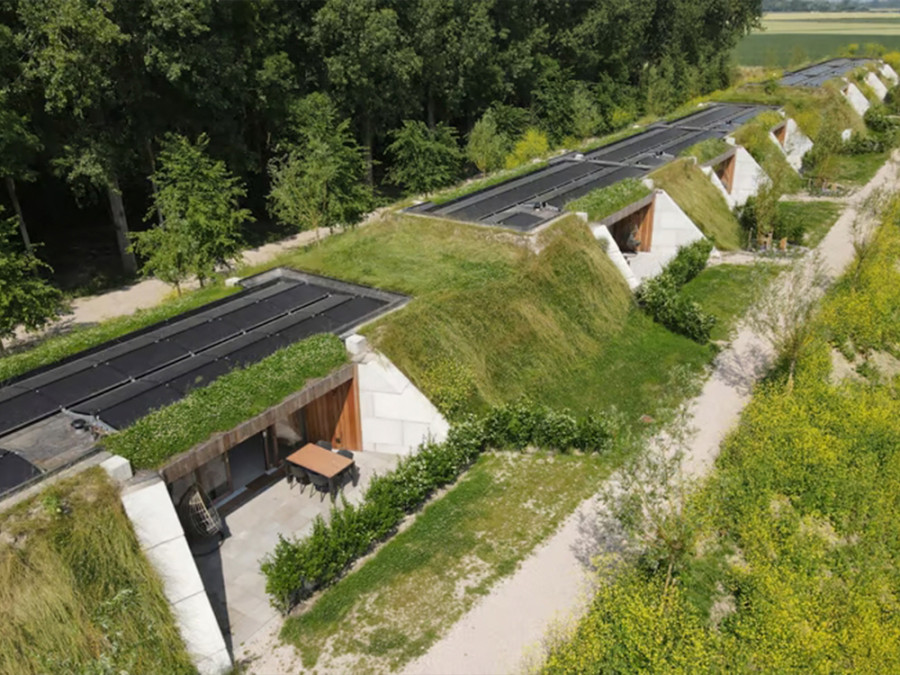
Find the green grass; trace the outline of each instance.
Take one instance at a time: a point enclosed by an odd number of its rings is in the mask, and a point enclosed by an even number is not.
[[[791,382],[783,368],[758,387],[733,434],[724,443],[713,473],[668,522],[668,532],[688,533],[671,567],[663,565],[618,570],[617,578],[601,586],[589,613],[576,630],[551,647],[545,673],[624,672],[720,673],[725,672],[883,673],[900,671],[900,613],[895,611],[900,580],[900,524],[896,517],[900,480],[900,404],[897,371],[879,373],[867,360],[873,352],[896,349],[900,303],[900,234],[895,217],[884,222],[864,260],[856,262],[826,298]],[[833,381],[832,360],[835,346],[869,368],[857,368],[867,379]]]
[[[742,240],[740,226],[721,194],[695,164],[686,160],[677,160],[653,172],[650,176],[657,187],[665,190],[694,223],[722,250],[735,250],[741,248]]]
[[[300,648],[305,668],[336,666],[332,659],[339,658],[340,669],[349,672],[392,672],[425,651],[447,631],[458,618],[502,578],[511,574],[519,562],[556,528],[609,472],[610,459],[593,455],[582,456],[539,454],[496,453],[483,456],[452,490],[425,508],[409,529],[396,536],[359,569],[322,594],[309,611],[285,621],[281,637]]]
[[[12,352],[0,359],[0,382],[38,367],[46,365],[126,334],[224,297],[241,290],[216,284],[166,301],[150,309],[139,310],[130,315],[116,318],[91,326],[77,327],[63,334],[49,336],[21,351]]]
[[[347,357],[344,345],[338,337],[330,334],[321,334],[283,348],[266,358],[245,368],[229,372],[207,385],[193,390],[183,399],[148,414],[123,431],[104,437],[103,444],[106,450],[130,459],[135,468],[156,468],[172,457],[209,438],[213,433],[228,431],[240,423],[276,404],[303,387],[308,380],[324,376],[346,362]]]
[[[575,212],[587,212],[590,221],[598,221],[651,194],[651,190],[637,179],[629,178],[609,186],[597,189],[565,206],[567,210]]]
[[[711,138],[700,142],[685,150],[681,155],[695,157],[698,162],[702,164],[718,157],[732,149],[732,146],[727,143],[722,139],[716,138]]]
[[[0,672],[19,675],[54,673],[129,673],[133,675],[195,672],[186,653],[158,577],[142,553],[121,504],[117,491],[98,467],[49,488],[0,516],[0,618]]]
[[[826,202],[797,202],[783,201],[778,203],[778,208],[786,222],[793,224],[799,223],[804,233],[803,244],[810,247],[815,247],[825,236],[842,212],[843,207],[840,203]]]
[[[832,177],[834,181],[841,184],[862,185],[868,182],[884,164],[890,156],[890,151],[879,153],[871,153],[856,155],[839,155],[834,158],[836,165]]]
[[[795,68],[809,61],[818,61],[839,54],[851,44],[877,43],[891,50],[900,50],[900,35],[894,34],[866,35],[854,34],[753,33],[740,41],[735,49],[735,60],[739,65]]]
[[[768,283],[781,270],[778,265],[719,265],[708,268],[683,287],[680,292],[687,298],[696,302],[707,312],[716,317],[717,322],[711,334],[711,340],[728,340],[735,326],[736,320],[745,313],[751,303],[757,295],[761,286]]]

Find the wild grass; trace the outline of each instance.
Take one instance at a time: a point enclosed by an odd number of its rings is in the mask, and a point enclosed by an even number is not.
[[[685,297],[698,303],[702,309],[716,317],[716,322],[711,335],[711,340],[729,340],[737,319],[744,314],[759,292],[781,269],[776,265],[735,265],[723,264],[708,268],[684,286],[680,291]]]
[[[637,179],[629,178],[612,185],[594,190],[580,198],[568,204],[565,209],[574,212],[587,212],[590,221],[598,221],[647,196],[652,192]]]
[[[677,160],[653,172],[650,176],[656,186],[666,191],[691,220],[699,227],[701,231],[713,240],[717,247],[724,250],[735,250],[741,248],[742,238],[739,224],[722,196],[696,164],[687,160]]]
[[[181,297],[171,299],[151,308],[89,326],[79,326],[61,334],[50,335],[21,349],[0,357],[0,382],[4,381],[33,369],[52,363],[126,334],[227,296],[240,290],[240,288],[226,287],[222,284],[214,284],[198,290],[184,293]]]
[[[700,142],[685,150],[681,156],[688,156],[696,158],[698,162],[702,164],[706,162],[714,159],[729,151],[733,147],[722,139],[716,138],[711,138]]]
[[[341,670],[357,672],[392,672],[424,652],[448,630],[458,618],[502,578],[513,573],[519,562],[556,528],[609,472],[610,459],[594,455],[585,456],[507,453],[494,453],[482,456],[453,489],[425,508],[409,528],[395,537],[360,568],[324,593],[307,612],[286,620],[281,637],[300,648],[305,668],[328,668],[339,662]]]
[[[899,235],[896,204],[870,248],[865,248],[825,300],[790,387],[786,372],[776,370],[756,391],[733,435],[725,441],[713,474],[686,502],[671,529],[690,533],[668,583],[665,567],[632,567],[601,589],[588,615],[573,633],[552,646],[543,672],[562,673],[649,670],[660,672],[894,672],[900,670],[900,622],[894,590],[900,582],[900,528],[896,516],[900,477],[900,400],[896,370],[880,371],[868,361],[874,353],[896,350],[900,307]],[[836,380],[832,365],[836,348],[862,364],[848,377]],[[651,614],[660,621],[634,620]]]
[[[51,487],[0,516],[0,672],[19,675],[42,675],[48,673],[129,673],[133,674],[194,673],[157,575],[143,555],[120,502],[117,490],[98,467]]]
[[[208,385],[194,389],[185,398],[148,414],[124,430],[105,437],[101,443],[109,451],[129,459],[135,468],[156,468],[170,458],[209,438],[214,433],[228,431],[240,423],[278,403],[291,394],[300,390],[310,379],[324,376],[347,361],[346,351],[340,339],[332,334],[320,334],[281,349],[261,361],[223,375]]]
[[[870,153],[855,155],[839,155],[834,157],[835,166],[833,176],[833,180],[839,184],[862,185],[870,181],[890,156],[890,150],[879,153]]]
[[[735,61],[740,65],[794,68],[809,62],[819,61],[839,54],[845,51],[852,45],[879,44],[890,50],[900,49],[900,36],[896,33],[884,32],[873,34],[857,32],[835,33],[831,32],[813,33],[808,32],[786,33],[752,33],[739,42],[734,52]]]
[[[778,205],[780,216],[785,222],[797,227],[804,232],[803,244],[809,247],[815,247],[825,236],[842,212],[843,207],[840,203],[811,201],[803,202],[780,201]]]

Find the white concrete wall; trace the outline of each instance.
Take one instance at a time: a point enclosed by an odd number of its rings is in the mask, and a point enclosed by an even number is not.
[[[701,167],[701,171],[709,178],[711,182],[722,195],[731,210],[736,206],[735,200],[721,181],[713,168],[708,166]]]
[[[880,71],[883,77],[887,80],[893,84],[900,82],[900,77],[892,67],[886,63],[882,63],[880,67]]]
[[[783,152],[790,166],[799,172],[802,166],[803,156],[813,147],[813,143],[802,131],[793,119],[788,118],[786,122],[785,140],[783,147],[774,134],[770,132],[769,137]]]
[[[869,71],[865,77],[865,81],[871,88],[880,101],[883,101],[887,93],[887,88],[874,72]]]
[[[413,454],[420,444],[430,438],[439,442],[445,440],[450,425],[423,393],[385,356],[370,349],[366,354],[358,356],[358,381],[363,450],[402,455]]]
[[[704,238],[703,234],[698,228],[665,191],[657,189],[654,206],[653,229],[651,251],[638,253],[630,261],[631,271],[639,281],[658,275],[667,263],[675,257],[679,248]]]
[[[743,206],[751,196],[755,196],[768,178],[761,166],[757,163],[753,157],[745,148],[738,146],[736,150],[734,178],[733,176],[731,195],[736,206]],[[810,141],[809,147],[813,146]]]
[[[590,228],[595,238],[600,242],[607,241],[606,250],[607,254],[616,268],[622,275],[628,284],[630,289],[634,290],[640,283],[633,273],[628,263],[608,229],[605,225],[591,224]]]
[[[162,580],[165,594],[172,608],[176,623],[190,657],[201,675],[220,675],[230,670],[232,663],[226,645],[170,497],[163,481],[157,480],[137,485],[122,494],[122,501],[125,511],[132,523],[142,549]]]
[[[862,117],[870,106],[869,101],[854,83],[848,82],[842,89],[842,93],[848,101],[853,109]]]

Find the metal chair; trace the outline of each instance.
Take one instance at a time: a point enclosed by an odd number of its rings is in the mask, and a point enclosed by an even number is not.
[[[351,475],[351,479],[354,486],[357,484],[359,477],[359,470],[358,465],[355,463],[354,452],[344,449],[339,449],[334,451],[338,454],[353,461],[353,465],[349,468]]]
[[[316,445],[322,448],[330,451],[333,449],[331,443],[327,441],[321,440],[316,442]]]
[[[338,449],[333,451],[346,458],[353,460],[354,456],[353,452],[345,449]]]
[[[310,475],[305,469],[290,462],[286,462],[286,471],[289,483],[296,480],[301,486],[301,493],[306,485],[310,485]]]

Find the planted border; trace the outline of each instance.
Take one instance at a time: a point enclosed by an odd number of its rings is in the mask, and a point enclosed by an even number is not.
[[[308,380],[326,375],[348,361],[344,345],[337,336],[322,333],[284,348],[259,362],[224,375],[205,387],[193,391],[182,400],[150,413],[126,429],[105,438],[103,444],[108,451],[126,457],[137,468],[155,468],[168,459],[207,439],[214,433],[226,431],[283,400],[287,396],[303,388]]]
[[[470,417],[452,427],[445,443],[425,443],[416,454],[402,460],[393,473],[373,478],[360,507],[347,503],[332,509],[329,524],[320,516],[314,521],[312,534],[301,541],[280,536],[275,549],[262,560],[261,569],[266,578],[266,591],[273,607],[285,614],[302,599],[338,580],[354,561],[366,553],[376,543],[390,536],[405,516],[419,508],[434,491],[454,481],[487,449],[520,449],[530,447],[552,448],[563,452],[573,449],[588,452],[601,452],[610,446],[613,436],[613,425],[607,418],[595,415],[578,419],[567,411],[559,411],[522,401],[494,408],[482,418]]]

